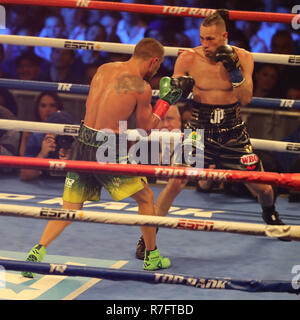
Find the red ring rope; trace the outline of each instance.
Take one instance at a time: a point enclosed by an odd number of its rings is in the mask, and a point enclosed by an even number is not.
[[[88,161],[61,160],[10,156],[0,156],[0,167],[8,167],[51,170],[72,171],[90,173],[96,173],[96,172],[108,174],[143,176],[147,176],[167,178],[173,178],[207,180],[211,180],[223,182],[240,182],[263,183],[296,189],[300,189],[300,174],[286,174],[271,172],[245,171],[231,170],[219,170],[182,167],[176,167],[149,165],[136,165],[105,163],[101,163]]]
[[[38,0],[1,0],[1,4],[35,5],[40,6],[68,7],[72,7],[113,11],[123,11],[146,14],[178,16],[201,18],[205,17],[215,12],[215,9],[196,8],[155,5],[136,4],[122,3],[107,1],[71,0],[46,0],[42,1]],[[236,20],[261,21],[269,22],[291,23],[292,19],[297,15],[295,14],[263,12],[237,11],[229,10],[229,20]]]

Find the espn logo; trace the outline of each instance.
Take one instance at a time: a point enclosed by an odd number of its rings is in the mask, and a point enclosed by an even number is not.
[[[286,146],[286,150],[291,151],[300,152],[300,144],[298,143],[290,143]]]
[[[290,57],[289,55],[288,63],[291,64],[300,64],[300,56],[291,55]]]
[[[69,40],[64,42],[64,48],[69,49],[77,49],[94,50],[100,50],[100,46],[94,42],[79,41],[75,41]]]
[[[210,231],[214,229],[214,222],[202,220],[183,219],[179,219],[179,221],[177,225],[177,228],[182,229],[195,230]]]

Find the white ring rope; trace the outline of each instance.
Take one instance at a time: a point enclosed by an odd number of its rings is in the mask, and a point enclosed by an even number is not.
[[[24,46],[41,46],[57,48],[78,50],[79,49],[117,53],[128,54],[132,54],[134,49],[135,45],[109,42],[105,42],[83,41],[64,39],[27,36],[5,35],[0,35],[0,43],[3,43]],[[296,55],[273,54],[269,53],[252,53],[255,62],[261,62],[279,64],[297,66],[300,62],[300,56]],[[191,48],[181,48],[164,46],[166,56],[176,56],[184,51],[191,51]]]
[[[195,219],[177,218],[130,214],[112,213],[93,211],[74,210],[24,206],[2,204],[0,208],[0,215],[7,216],[13,216],[33,218],[43,219],[99,223],[134,226],[148,226],[197,231],[220,232],[225,232],[238,234],[273,237],[288,237],[292,240],[300,241],[300,226],[296,226],[288,225],[280,226],[228,221],[205,220]]]
[[[79,131],[80,126],[78,125],[61,124],[47,123],[26,121],[16,120],[12,120],[0,119],[0,129],[7,130],[30,132],[49,133],[61,135],[66,135],[77,136]],[[258,139],[251,138],[250,140],[254,148],[258,150],[281,152],[300,153],[300,143],[288,142],[277,141]],[[138,130],[127,130],[127,141],[147,140],[158,141],[163,138],[166,139],[170,139],[179,140],[183,133],[177,132],[172,132],[160,131],[153,129],[148,137],[142,136]]]

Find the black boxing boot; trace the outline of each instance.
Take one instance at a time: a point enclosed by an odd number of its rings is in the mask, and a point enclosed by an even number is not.
[[[145,254],[145,250],[146,248],[144,240],[143,235],[139,238],[138,243],[136,249],[136,258],[140,260],[144,260]],[[159,228],[157,226],[156,231],[157,234]]]
[[[275,210],[275,206],[273,204],[272,206],[264,207],[262,207],[263,211],[262,213],[262,217],[265,223],[271,225],[285,225],[281,219],[280,220],[279,213]]]
[[[136,249],[136,257],[137,259],[144,260],[145,252],[146,247],[145,244],[143,236],[141,236],[138,241],[138,243]]]
[[[280,219],[279,214],[275,209],[275,207],[273,204],[272,206],[264,207],[262,207],[263,211],[262,213],[262,217],[265,223],[269,225],[285,225],[285,223]],[[292,241],[287,237],[279,237],[278,239],[282,241]]]

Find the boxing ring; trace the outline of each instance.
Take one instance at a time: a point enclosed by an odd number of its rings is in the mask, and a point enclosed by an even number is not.
[[[262,223],[260,207],[254,198],[233,198],[229,195],[219,193],[201,194],[187,187],[178,195],[166,217],[138,216],[136,204],[130,199],[118,202],[112,201],[108,193],[103,189],[100,203],[86,202],[80,211],[61,209],[63,188],[63,182],[45,179],[28,182],[21,181],[18,176],[6,176],[1,174],[0,199],[1,238],[0,255],[0,299],[107,300],[149,300],[274,299],[297,299],[300,292],[300,268],[299,255],[300,225],[299,206],[282,197],[277,198],[276,205],[286,226],[270,226]],[[79,161],[0,156],[0,167],[41,169],[62,172],[68,171],[95,172],[145,176],[160,178],[174,178],[194,180],[208,180],[237,183],[242,182],[269,183],[275,186],[300,190],[300,174],[281,174],[269,172],[251,172],[142,165],[104,164]],[[3,0],[2,4],[20,4],[86,8],[104,10],[120,10],[132,12],[202,17],[209,15],[216,10],[207,9],[127,4],[97,1],[17,1]],[[158,243],[161,252],[172,259],[172,268],[155,272],[141,271],[142,263],[135,259],[134,252],[140,232],[139,226],[159,226]],[[114,43],[80,42],[71,40],[7,35],[0,35],[0,42],[8,44],[94,50],[132,54],[134,46]],[[50,247],[43,263],[25,262],[26,253],[39,239],[46,221],[51,219],[74,221]],[[88,95],[89,86],[66,83],[57,83],[0,79],[0,87],[14,89]],[[35,122],[6,120],[0,119],[0,129],[61,134],[76,136],[79,130],[78,125],[48,124]],[[289,23],[297,16],[289,14],[237,12],[229,11],[229,19],[239,19]],[[300,154],[300,143],[251,139],[254,149],[296,153]],[[267,108],[300,108],[300,101],[295,100],[258,98],[254,97],[249,105]],[[255,61],[297,66],[298,56],[252,53]],[[177,48],[165,47],[167,56],[176,56],[188,48]],[[23,279],[18,271],[31,271],[38,274],[36,279]],[[163,188],[159,185],[150,185],[156,198]],[[277,241],[281,237],[289,237],[292,241]],[[159,95],[154,89],[153,98]],[[134,137],[138,133],[131,132]]]

